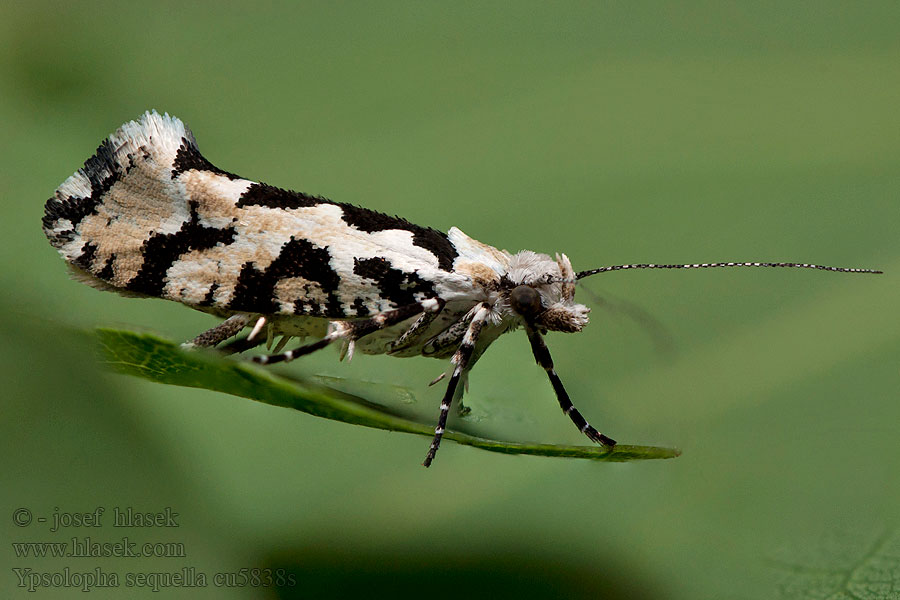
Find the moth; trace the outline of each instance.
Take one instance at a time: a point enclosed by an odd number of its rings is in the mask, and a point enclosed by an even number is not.
[[[427,356],[449,360],[449,376],[433,438],[423,464],[431,465],[444,433],[451,404],[461,400],[467,374],[491,343],[504,333],[523,328],[537,364],[545,370],[563,413],[592,441],[612,448],[616,442],[590,425],[568,396],[543,338],[548,331],[575,333],[587,326],[589,308],[574,301],[576,281],[598,273],[631,269],[676,269],[730,267],[791,267],[872,274],[880,271],[782,262],[724,262],[689,264],[625,264],[575,272],[566,254],[549,255],[526,250],[512,254],[471,238],[453,226],[447,233],[364,208],[252,181],[213,166],[200,152],[192,133],[179,119],[152,111],[124,125],[106,139],[78,171],[63,182],[45,205],[43,232],[67,262],[75,278],[91,286],[129,296],[165,298],[225,319],[193,339],[188,345],[211,348],[232,339],[229,348],[239,350],[280,338],[272,353],[253,358],[263,364],[289,361],[339,342],[343,353],[387,354],[398,357]],[[284,352],[291,338],[317,339]],[[252,329],[245,339],[236,338],[246,328]]]

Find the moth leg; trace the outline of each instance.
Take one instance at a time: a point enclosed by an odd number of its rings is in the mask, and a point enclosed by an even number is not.
[[[462,398],[460,398],[457,404],[457,414],[460,416],[465,416],[471,413],[471,408],[465,405]],[[447,371],[443,372],[427,385],[432,386],[443,380],[448,375]],[[468,383],[466,379],[463,379],[464,389],[467,394],[468,392]],[[463,378],[465,378],[467,374],[463,373]]]
[[[467,319],[464,317],[458,320],[445,330],[425,342],[422,351],[422,355],[435,357],[450,356],[452,352],[459,344],[466,332],[468,327]]]
[[[457,415],[462,417],[469,415],[473,409],[464,403],[464,394],[469,394],[468,370],[462,374],[462,381],[464,393],[459,399],[457,403]]]
[[[242,337],[238,338],[219,348],[217,350],[227,355],[243,352],[261,345],[265,342],[265,339],[258,336],[250,340],[249,334]]]
[[[455,365],[446,390],[440,406],[440,413],[433,440],[423,463],[424,467],[429,467],[433,460],[439,447],[445,429],[450,407],[458,388],[459,383],[468,366],[484,322],[490,312],[490,306],[483,302],[476,310],[471,320],[460,344],[456,352],[451,360]]]
[[[237,314],[228,318],[224,321],[208,330],[200,334],[187,343],[183,344],[183,347],[212,347],[227,339],[232,337],[242,330],[249,323],[250,319],[248,315],[242,314]]]
[[[268,338],[263,338],[259,336],[252,338],[248,334],[229,343],[219,348],[219,351],[227,355],[243,352],[261,345],[268,342]],[[280,353],[286,344],[296,336],[290,335],[283,335],[273,349],[274,354]]]
[[[441,305],[437,299],[426,300],[374,315],[369,318],[350,321],[332,321],[329,326],[329,333],[323,338],[317,341],[280,354],[255,356],[252,359],[259,364],[270,364],[280,362],[286,362],[323,348],[340,339],[345,339],[352,343],[356,340],[375,331],[394,325],[420,313],[439,310]]]
[[[530,325],[526,325],[526,330],[533,354],[538,365],[545,369],[556,394],[560,406],[565,414],[569,416],[578,429],[594,442],[612,447],[616,445],[616,441],[602,434],[589,424],[571,401],[559,377],[555,371],[551,356],[541,334]]]
[[[388,353],[394,353],[404,349],[418,342],[427,331],[428,327],[437,317],[443,309],[445,302],[438,298],[434,298],[438,303],[438,308],[435,310],[423,312],[410,328],[395,340],[390,343]]]

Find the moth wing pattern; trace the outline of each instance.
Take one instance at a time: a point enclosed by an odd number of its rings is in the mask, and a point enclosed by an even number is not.
[[[126,124],[106,139],[83,167],[62,183],[45,205],[43,231],[79,279],[95,287],[130,295],[165,298],[226,318],[224,322],[194,339],[204,345],[215,345],[255,322],[251,337],[264,325],[284,338],[314,334],[321,340],[277,355],[258,357],[260,363],[290,360],[326,346],[339,339],[366,352],[451,357],[452,367],[434,439],[424,464],[429,466],[439,445],[451,403],[461,397],[469,370],[495,338],[526,323],[510,305],[508,292],[517,285],[540,286],[548,307],[570,317],[564,331],[579,331],[587,322],[587,307],[572,303],[571,266],[565,256],[555,258],[527,251],[514,255],[470,238],[454,227],[445,233],[378,212],[249,180],[215,167],[200,152],[192,132],[179,119],[152,111]],[[564,317],[533,325],[541,330],[556,328]],[[581,416],[571,405],[565,414]]]
[[[454,261],[461,255],[447,234],[382,213],[248,180],[215,167],[201,154],[191,131],[178,119],[152,111],[116,130],[78,171],[64,182],[45,206],[44,232],[80,279],[97,287],[134,295],[165,298],[224,316],[241,312],[274,316],[276,321],[303,325],[305,316],[321,319],[362,318],[439,296],[451,302],[451,312],[467,312],[476,301],[470,299],[470,279],[454,271]]]
[[[70,266],[76,278],[95,287],[127,295],[164,298],[225,318],[224,322],[194,338],[193,344],[214,346],[252,326],[247,343],[265,327],[267,340],[283,336],[273,355],[254,357],[264,363],[292,360],[341,340],[347,353],[357,348],[366,353],[450,358],[449,378],[425,467],[432,462],[444,432],[451,403],[461,398],[469,371],[491,343],[504,333],[524,327],[537,365],[544,369],[562,410],[586,437],[610,448],[616,442],[591,426],[568,397],[543,338],[548,331],[579,332],[587,325],[589,308],[574,301],[576,281],[597,273],[630,269],[685,269],[731,267],[794,267],[842,272],[877,273],[881,271],[784,262],[744,262],[677,264],[625,264],[575,272],[566,254],[548,255],[525,250],[512,254],[475,240],[454,227],[445,233],[375,211],[249,180],[215,167],[200,152],[192,132],[177,118],[150,111],[111,134],[77,172],[63,182],[45,205],[43,232]],[[290,338],[314,335],[319,340],[279,353]]]

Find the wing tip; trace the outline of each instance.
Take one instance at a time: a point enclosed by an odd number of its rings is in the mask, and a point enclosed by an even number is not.
[[[171,169],[182,146],[187,145],[193,155],[199,155],[194,136],[181,120],[173,116],[150,109],[136,119],[126,122],[101,142],[94,154],[84,162],[83,166],[59,185],[51,198],[46,201],[42,225],[43,230],[53,246],[60,249],[77,237],[76,227],[83,218],[93,212],[111,186],[137,164],[150,159],[159,166]]]

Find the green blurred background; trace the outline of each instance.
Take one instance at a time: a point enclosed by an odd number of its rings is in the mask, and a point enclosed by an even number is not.
[[[900,270],[900,9],[896,2],[630,3],[231,3],[37,2],[0,4],[0,177],[3,293],[0,508],[2,587],[24,598],[12,568],[119,572],[231,572],[242,568],[285,567],[297,578],[294,588],[165,588],[154,597],[337,597],[346,596],[672,598],[828,597],[827,592],[897,598],[897,588],[867,584],[900,576],[900,445],[898,277]],[[420,466],[428,440],[341,424],[213,392],[161,386],[100,371],[88,341],[68,332],[101,325],[154,331],[175,340],[186,340],[216,321],[170,302],[120,298],[73,282],[39,229],[43,203],[112,130],[152,107],[178,116],[191,126],[205,155],[216,165],[247,177],[399,215],[444,230],[455,225],[477,239],[508,250],[565,251],[578,269],[627,262],[790,260],[885,269],[880,277],[789,270],[651,271],[598,275],[586,285],[599,295],[589,328],[579,335],[550,335],[548,342],[574,401],[595,425],[621,442],[679,446],[685,454],[676,460],[623,464],[499,455],[446,443],[429,471]],[[475,429],[503,439],[581,444],[519,332],[499,340],[474,371],[468,400]],[[343,377],[377,400],[398,401],[396,385],[410,392],[422,414],[436,414],[440,391],[424,387],[444,366],[432,360],[358,356],[350,365],[325,352],[289,366],[290,373]],[[65,541],[73,535],[185,543],[185,559],[16,559],[9,541]],[[38,514],[93,511],[97,506],[178,511],[178,530],[48,530],[46,525],[13,526],[9,514],[23,506]],[[663,353],[626,303],[635,304],[665,325],[671,348]],[[122,588],[91,591],[93,598],[152,595],[152,591]],[[42,598],[82,594],[70,589],[41,589]]]

